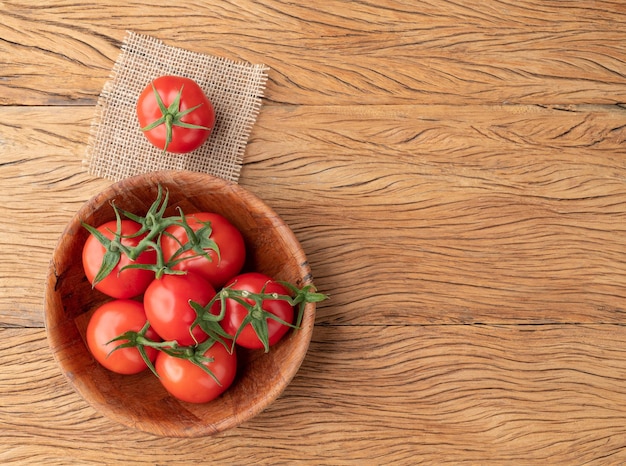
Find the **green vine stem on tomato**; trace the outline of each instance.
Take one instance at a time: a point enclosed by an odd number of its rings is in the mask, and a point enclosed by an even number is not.
[[[178,343],[175,341],[157,341],[151,340],[145,335],[150,327],[150,324],[147,320],[145,324],[139,332],[131,330],[125,332],[110,340],[107,344],[115,342],[122,342],[111,350],[110,354],[122,348],[137,348],[143,360],[148,368],[158,377],[152,362],[148,356],[145,349],[147,347],[162,350],[163,348],[178,347]]]
[[[184,229],[189,240],[185,246],[180,245],[180,250],[175,253],[173,257],[177,257],[190,248],[198,255],[204,256],[210,261],[212,260],[211,256],[207,253],[206,249],[210,249],[215,251],[219,258],[220,251],[218,245],[209,238],[212,232],[210,223],[206,222],[201,230],[195,231],[190,227],[183,212],[179,208],[179,215],[166,217],[165,214],[169,198],[169,194],[166,190],[164,197],[162,187],[158,184],[157,191],[157,197],[148,210],[145,216],[140,216],[124,210],[119,210],[125,217],[135,221],[140,224],[143,228],[138,232],[146,235],[137,246],[128,250],[128,253],[131,259],[135,259],[149,246],[153,245],[153,241],[163,234],[167,235],[166,230],[173,226],[178,226]]]
[[[212,104],[198,84],[191,79],[179,76],[161,76],[146,86],[138,98],[136,108],[140,127],[147,139],[155,146],[164,152],[183,153],[190,152],[201,146],[209,136],[215,124],[215,112]]]
[[[212,228],[210,222],[199,222],[203,226],[196,231],[190,228],[183,211],[181,209],[179,226],[184,227],[188,241],[183,245],[177,238],[164,230],[164,235],[172,238],[180,247],[171,257],[168,261],[168,266],[173,267],[179,263],[192,257],[204,256],[210,262],[214,259],[207,253],[207,249],[216,251],[218,262],[221,260],[219,247],[216,242],[211,239]],[[191,256],[184,254],[191,251],[196,254]]]
[[[141,228],[139,224],[131,220],[126,219],[122,220],[118,215],[117,220],[106,222],[96,228],[86,227],[91,233],[83,247],[81,257],[85,276],[94,288],[112,297],[120,299],[131,298],[142,293],[156,275],[149,269],[156,260],[156,251],[146,249],[134,260],[129,259],[126,253],[141,240],[137,235]],[[127,270],[129,265],[140,265],[140,267],[129,267],[137,270]]]
[[[109,239],[105,234],[94,227],[83,222],[82,224],[100,243],[105,248],[100,269],[93,279],[92,286],[95,286],[110,274],[120,261],[122,253],[129,255],[129,248],[122,244],[122,219],[116,210],[116,228],[115,232],[111,231],[113,238]]]
[[[146,348],[152,348],[164,352],[173,357],[187,360],[198,366],[208,374],[219,384],[220,383],[212,372],[207,368],[206,364],[214,361],[204,356],[208,349],[212,347],[217,341],[214,339],[210,338],[201,343],[187,346],[180,346],[176,340],[164,341],[155,341],[147,338],[146,333],[150,327],[150,323],[147,320],[146,323],[140,331],[128,331],[112,339],[108,343],[119,341],[122,342],[111,351],[111,353],[123,348],[137,348],[141,356],[148,368],[152,371],[155,376],[159,377],[153,364],[146,351]]]
[[[205,307],[190,300],[190,304],[196,312],[198,317],[190,326],[190,333],[195,326],[199,326],[210,336],[207,340],[193,345],[181,346],[176,340],[156,341],[147,338],[146,333],[150,327],[150,322],[146,321],[144,327],[139,331],[127,331],[112,339],[107,343],[122,342],[110,352],[123,348],[137,348],[147,367],[158,377],[157,372],[145,349],[152,348],[163,352],[173,357],[187,360],[200,368],[208,374],[220,385],[219,381],[207,366],[213,359],[205,357],[205,353],[215,344],[221,344],[232,354],[235,350],[235,343],[238,336],[245,326],[249,324],[254,328],[258,337],[262,342],[266,353],[270,348],[267,330],[267,319],[277,320],[282,324],[295,329],[300,328],[303,314],[307,303],[316,303],[328,299],[327,295],[317,292],[314,286],[310,284],[300,288],[288,282],[279,282],[294,294],[293,296],[274,293],[266,293],[264,289],[259,293],[255,293],[244,290],[236,290],[227,287],[221,290]],[[224,318],[227,299],[231,299],[244,306],[248,311],[248,318],[244,319],[235,335],[227,334],[218,323]],[[295,324],[289,323],[262,309],[265,300],[279,300],[297,308],[297,316]],[[222,309],[219,314],[215,315],[210,310],[218,300]],[[232,338],[232,345],[227,344]]]
[[[157,197],[143,217],[119,208],[111,202],[117,221],[117,228],[112,239],[108,238],[96,228],[83,222],[82,224],[103,246],[106,250],[99,270],[94,280],[94,285],[106,278],[115,268],[123,255],[135,261],[147,250],[153,250],[156,254],[155,260],[149,263],[143,262],[133,262],[122,267],[120,271],[127,269],[140,269],[153,271],[157,279],[166,274],[184,274],[185,270],[174,270],[175,265],[183,259],[176,258],[190,250],[194,252],[195,256],[185,256],[186,260],[191,257],[202,256],[209,261],[213,260],[207,250],[215,251],[219,261],[220,253],[219,246],[210,238],[212,231],[210,223],[206,221],[200,230],[194,231],[189,225],[183,212],[179,208],[179,216],[165,216],[169,198],[169,192],[163,192],[162,186],[158,184]],[[180,249],[173,256],[175,260],[165,260],[160,243],[161,236],[165,234],[165,230],[173,226],[182,227],[190,240],[184,245],[180,244]],[[122,216],[137,223],[140,227],[136,232],[129,236],[123,236],[121,227]],[[136,245],[124,245],[122,240],[130,238],[140,238]]]
[[[327,295],[318,292],[312,284],[300,288],[288,282],[278,282],[294,295],[281,294],[274,292],[266,292],[266,286],[271,282],[267,281],[259,293],[244,289],[234,289],[231,285],[221,289],[211,301],[204,307],[192,301],[190,303],[198,315],[197,319],[192,323],[192,327],[199,326],[208,334],[215,338],[226,337],[232,340],[230,351],[232,352],[239,337],[248,324],[252,327],[265,352],[269,352],[271,344],[268,328],[268,320],[273,320],[287,327],[296,329],[300,328],[303,315],[307,303],[316,303],[328,299]],[[227,333],[219,323],[223,321],[228,307],[227,300],[231,300],[244,308],[247,312],[233,334]],[[296,318],[293,324],[264,309],[264,304],[268,301],[281,301],[292,307],[297,307]],[[210,312],[214,304],[220,300],[220,313],[216,315]]]

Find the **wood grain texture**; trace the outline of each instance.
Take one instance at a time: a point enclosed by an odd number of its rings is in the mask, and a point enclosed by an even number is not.
[[[84,202],[111,183],[107,180],[95,179],[87,175],[82,165],[82,161],[93,111],[92,107],[64,109],[28,107],[3,107],[0,113],[0,177],[2,181],[2,193],[0,197],[0,215],[6,220],[0,223],[0,249],[3,259],[0,266],[0,323],[10,326],[43,326],[42,308],[45,272],[51,259],[54,247],[69,220]],[[20,251],[27,251],[27,261]]]
[[[272,69],[266,95],[269,102],[304,104],[485,104],[510,102],[532,104],[620,103],[626,101],[624,45],[626,38],[626,6],[620,2],[596,1],[591,4],[567,1],[474,2],[470,4],[439,0],[420,2],[397,0],[383,2],[333,0],[325,2],[323,8],[279,0],[263,0],[255,3],[229,1],[168,4],[159,1],[78,3],[54,0],[43,5],[33,0],[26,2],[4,1],[0,16],[0,53],[3,57],[3,78],[0,82],[0,105],[93,104],[108,76],[127,29],[167,39],[168,44],[200,52],[269,65]]]
[[[546,108],[535,106],[510,106],[461,109],[443,106],[304,107],[272,106],[262,112],[249,144],[240,183],[265,200],[289,223],[302,243],[319,286],[332,295],[332,302],[320,306],[318,322],[368,324],[372,308],[388,323],[468,323],[621,322],[626,306],[626,271],[624,229],[626,112],[603,107]],[[0,268],[0,319],[6,325],[40,326],[44,272],[33,277],[33,269],[44,271],[51,256],[51,251],[65,225],[80,206],[109,183],[88,177],[81,166],[92,108],[77,109],[27,108],[7,108],[0,117],[1,159],[0,171],[7,195],[0,202],[0,212],[24,227],[16,230],[11,222],[0,225],[5,251],[35,245],[28,263],[8,253]],[[42,195],[48,189],[54,189],[55,197]]]
[[[544,461],[554,464],[619,464],[626,460],[625,400],[626,376],[625,328],[621,325],[511,326],[448,325],[440,326],[317,326],[309,353],[295,379],[282,396],[262,414],[238,428],[200,441],[162,439],[122,427],[98,415],[71,390],[50,359],[43,329],[2,329],[0,367],[15,374],[13,379],[0,378],[0,397],[3,401],[0,419],[0,460],[4,464],[120,464],[188,464],[211,461],[223,464],[413,464],[420,462],[442,464],[535,464]],[[104,448],[103,439],[116,448]]]
[[[546,108],[535,106],[511,106],[470,108],[394,106],[312,108],[307,106],[287,112],[283,108],[268,107],[261,117],[248,151],[241,180],[263,197],[269,198],[301,237],[320,287],[330,287],[334,305],[318,316],[322,321],[341,323],[369,323],[371,311],[392,323],[601,321],[621,322],[625,303],[624,218],[625,187],[623,175],[626,132],[626,112],[595,108]]]
[[[0,1],[0,415],[0,463],[22,465],[181,464],[493,464],[626,464],[626,325],[626,227],[626,2],[540,0],[464,2],[441,0],[333,0],[322,2],[204,0],[173,4],[154,0],[83,2]],[[271,205],[294,230],[310,262],[315,282],[332,299],[319,305],[311,346],[302,367],[283,395],[264,412],[238,428],[200,441],[158,438],[126,428],[101,416],[72,390],[49,352],[42,312],[45,275],[58,235],[81,205],[111,182],[89,177],[81,166],[95,104],[127,30],[153,35],[173,46],[271,66],[265,101],[246,152],[240,183]]]

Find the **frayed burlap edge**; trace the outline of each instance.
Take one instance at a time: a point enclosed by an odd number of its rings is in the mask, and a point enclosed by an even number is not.
[[[189,51],[181,48],[172,47],[153,37],[128,32],[122,44],[120,56],[113,66],[109,79],[104,85],[98,100],[91,126],[89,140],[83,161],[89,174],[117,181],[138,174],[159,170],[189,170],[208,173],[237,183],[239,177],[245,150],[250,134],[260,110],[269,68],[264,65],[255,65]],[[164,153],[150,144],[140,130],[135,111],[137,97],[149,82],[162,75],[177,75],[189,77],[198,83],[214,105],[216,113],[216,126],[205,144],[195,151],[185,154]]]

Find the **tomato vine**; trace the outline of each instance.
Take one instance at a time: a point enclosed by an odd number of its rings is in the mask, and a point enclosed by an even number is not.
[[[162,185],[158,185],[157,192],[157,197],[143,217],[117,207],[115,203],[111,203],[119,227],[114,233],[114,239],[108,239],[95,228],[82,221],[83,226],[100,241],[106,250],[102,263],[101,268],[96,276],[98,282],[106,277],[118,263],[123,253],[134,262],[145,250],[152,249],[156,251],[156,261],[152,264],[135,263],[126,266],[122,269],[131,268],[150,270],[154,272],[157,279],[164,274],[184,274],[184,271],[176,270],[172,268],[178,261],[176,260],[165,262],[159,239],[161,235],[166,234],[165,230],[172,226],[179,226],[185,229],[189,241],[172,256],[177,257],[189,250],[193,251],[199,256],[205,256],[209,261],[213,260],[206,250],[214,250],[219,257],[220,253],[218,245],[210,239],[211,227],[208,223],[203,226],[202,230],[194,232],[187,222],[184,214],[180,208],[178,210],[179,216],[165,216],[169,198],[169,192],[163,193]],[[128,247],[122,244],[123,235],[119,226],[122,216],[139,224],[141,227],[132,237],[143,237],[136,246]]]

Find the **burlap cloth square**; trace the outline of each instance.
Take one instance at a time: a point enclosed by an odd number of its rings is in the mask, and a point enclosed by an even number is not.
[[[238,181],[246,145],[260,108],[267,78],[268,66],[257,64],[240,63],[223,58],[193,52],[183,49],[166,45],[153,37],[128,32],[123,42],[120,55],[112,70],[110,79],[104,86],[97,103],[84,162],[89,174],[117,181],[130,176],[157,170],[171,169],[188,170],[208,173],[232,181]],[[197,82],[214,105],[216,116],[216,124],[210,137],[198,150],[185,154],[164,153],[150,144],[140,130],[135,108],[137,99],[142,90],[154,79],[162,75],[178,75],[190,78]]]

